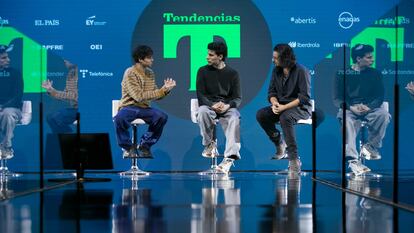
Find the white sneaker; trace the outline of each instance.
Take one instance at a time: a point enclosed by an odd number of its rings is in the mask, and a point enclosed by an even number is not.
[[[234,167],[234,159],[228,158],[224,158],[221,163],[217,166],[217,170],[220,172],[225,173],[229,173],[230,168],[233,164]]]
[[[209,145],[205,146],[204,151],[203,149],[202,155],[203,157],[212,158],[217,156],[218,154],[216,143],[216,142],[212,141]]]
[[[349,165],[350,170],[351,169],[355,176],[359,176],[363,174],[372,171],[368,167],[361,163],[361,161],[354,159],[355,160],[350,160],[348,161]]]
[[[10,159],[14,157],[14,150],[10,147],[0,147],[0,158],[3,159]]]
[[[381,155],[379,153],[375,148],[368,144],[364,144],[362,148],[360,153],[362,157],[368,160],[377,160],[381,159]]]

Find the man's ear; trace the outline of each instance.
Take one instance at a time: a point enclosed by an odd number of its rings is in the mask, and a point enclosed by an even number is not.
[[[222,62],[224,57],[222,54],[218,56]]]

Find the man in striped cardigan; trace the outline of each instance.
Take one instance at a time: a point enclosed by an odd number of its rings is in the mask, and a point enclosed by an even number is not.
[[[177,83],[173,80],[168,78],[164,81],[164,85],[159,89],[156,84],[154,72],[150,69],[153,62],[153,51],[149,46],[141,45],[134,50],[132,56],[136,64],[126,69],[124,73],[122,83],[122,97],[120,101],[119,110],[118,114],[114,118],[114,122],[118,144],[123,150],[123,158],[143,157],[151,158],[152,156],[150,149],[159,139],[162,133],[164,127],[167,121],[168,116],[163,112],[150,106],[151,101],[160,99],[166,96]],[[141,138],[138,148],[134,148],[130,138],[129,128],[131,127],[131,122],[137,118],[142,118],[149,126],[147,132]]]

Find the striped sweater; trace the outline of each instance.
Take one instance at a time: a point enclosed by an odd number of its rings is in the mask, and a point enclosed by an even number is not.
[[[70,68],[67,75],[65,89],[62,91],[60,91],[53,89],[49,91],[48,90],[48,94],[57,99],[68,101],[73,108],[77,108],[78,106],[78,71],[77,66],[73,66],[75,67]]]
[[[123,79],[121,84],[122,88],[122,97],[119,105],[119,109],[126,106],[136,106],[146,108],[150,107],[150,102],[153,100],[161,99],[167,94],[167,90],[163,88],[158,88],[155,82],[155,76],[153,71],[148,68],[144,71],[140,70],[136,65],[127,68],[123,75]]]

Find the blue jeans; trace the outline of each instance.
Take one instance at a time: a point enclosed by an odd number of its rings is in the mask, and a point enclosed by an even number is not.
[[[131,122],[137,118],[139,118],[149,125],[147,132],[143,134],[141,138],[140,145],[144,147],[149,148],[156,143],[159,139],[162,133],[164,127],[169,117],[163,112],[157,109],[151,108],[142,108],[134,106],[128,106],[122,108],[114,118],[114,124],[116,132],[118,145],[123,148],[127,150],[131,148],[133,144],[131,140],[130,135],[129,129],[131,126]]]
[[[52,113],[51,113],[47,115],[47,121],[53,133],[70,133],[74,130],[70,127],[76,119],[77,108],[65,108]]]

